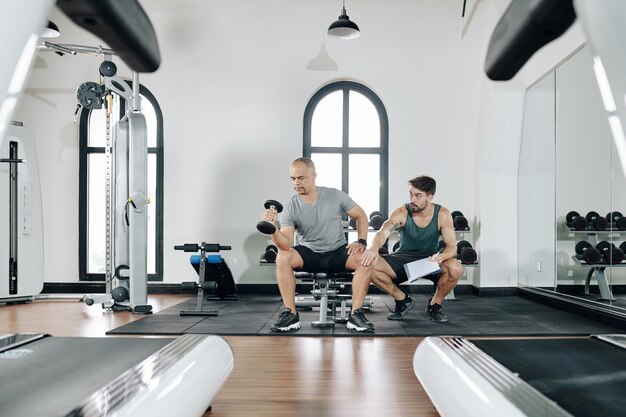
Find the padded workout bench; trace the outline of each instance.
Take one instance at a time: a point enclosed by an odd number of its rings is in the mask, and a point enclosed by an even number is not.
[[[334,327],[335,323],[345,323],[348,321],[351,304],[351,294],[342,294],[341,290],[345,288],[345,284],[352,281],[353,272],[348,271],[331,273],[323,272],[310,272],[300,271],[295,273],[296,278],[304,282],[313,282],[313,288],[311,292],[312,296],[296,296],[296,308],[306,308],[319,307],[319,320],[311,322],[312,327],[321,328]],[[367,296],[364,301],[363,308],[371,308],[372,304],[372,296]],[[339,316],[337,316],[337,307],[339,307]]]

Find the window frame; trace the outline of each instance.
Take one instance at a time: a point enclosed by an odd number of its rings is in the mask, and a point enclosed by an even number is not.
[[[105,273],[87,273],[88,223],[88,154],[105,154],[105,147],[94,147],[88,146],[89,137],[89,117],[92,110],[83,108],[80,115],[79,124],[79,281],[105,281]],[[156,204],[155,213],[155,274],[148,274],[148,281],[163,281],[163,208],[164,194],[163,185],[164,157],[163,134],[163,114],[156,98],[144,85],[140,84],[139,94],[143,96],[142,100],[148,100],[154,108],[156,119],[156,147],[148,147],[148,154],[156,154],[156,197],[151,203]],[[125,115],[126,109],[126,100],[121,100],[119,119]],[[125,82],[132,88],[132,81]]]
[[[330,153],[342,155],[342,190],[349,194],[349,155],[354,154],[376,154],[380,156],[380,193],[379,198],[380,204],[379,211],[388,218],[388,149],[389,127],[387,114],[384,104],[375,92],[361,83],[343,80],[330,83],[320,88],[310,99],[305,109],[303,128],[303,156],[310,157],[314,153]],[[336,91],[343,91],[342,142],[342,147],[315,147],[311,145],[311,131],[313,115],[318,104],[328,95]],[[380,147],[349,147],[349,112],[350,108],[349,97],[350,91],[355,91],[362,94],[372,102],[378,114],[380,125]]]

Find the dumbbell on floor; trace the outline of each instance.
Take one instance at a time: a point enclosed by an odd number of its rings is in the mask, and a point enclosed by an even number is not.
[[[602,255],[598,249],[594,248],[592,244],[587,241],[581,241],[575,244],[575,249],[576,255],[574,256],[578,259],[586,262],[589,264],[597,264],[602,263]]]
[[[464,264],[472,264],[476,262],[477,258],[477,253],[472,247],[471,243],[462,239],[461,241],[457,242],[457,251],[458,259]]]
[[[591,225],[593,230],[603,231],[607,229],[608,223],[607,219],[601,216],[596,211],[590,211],[585,217],[586,221]]]
[[[268,245],[265,249],[265,251],[262,257],[264,260],[270,263],[274,263],[276,261],[278,250],[276,246],[274,245]]]
[[[580,216],[579,212],[573,211],[569,211],[566,216],[566,226],[574,229],[580,231],[587,229],[588,222],[585,217]]]
[[[381,212],[379,211],[375,211],[371,213],[369,217],[370,221],[370,225],[373,229],[378,230],[381,228],[385,220],[385,218]]]
[[[453,211],[451,214],[453,221],[454,229],[457,230],[468,230],[468,221],[461,211]]]
[[[622,230],[626,230],[626,217],[625,217],[618,211],[612,211],[614,212],[609,212],[606,217],[608,222],[613,224],[615,229]]]
[[[257,229],[262,233],[270,235],[276,233],[276,226],[269,222],[261,220],[257,224]],[[278,213],[282,212],[283,208],[282,204],[275,200],[267,200],[263,206],[267,209],[274,209]]]
[[[616,247],[613,243],[606,241],[600,241],[596,246],[596,248],[602,255],[605,263],[610,264],[617,264],[621,263],[624,259],[624,251],[621,249]]]

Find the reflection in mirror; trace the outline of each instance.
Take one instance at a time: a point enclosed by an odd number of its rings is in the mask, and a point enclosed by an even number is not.
[[[603,241],[610,241],[616,237],[610,230],[603,230],[602,220],[612,208],[611,185],[612,140],[609,126],[591,64],[592,60],[588,48],[584,46],[555,70],[556,89],[556,213],[557,235],[556,244],[557,290],[590,301],[599,300],[609,302],[613,299],[611,284],[614,268],[602,266],[593,266],[596,261],[605,262],[602,256],[593,251]],[[588,224],[584,230],[576,230],[574,222],[577,213],[581,218],[579,228],[583,227],[583,216]],[[570,227],[565,223],[571,219]]]
[[[518,174],[518,211],[519,215],[518,246],[518,277],[519,285],[555,289],[555,249],[554,240],[555,232],[554,217],[555,191],[554,187],[555,165],[555,140],[554,136],[555,124],[555,76],[553,71],[527,89],[525,97],[524,115]]]
[[[615,146],[615,141],[611,140],[611,154],[612,158],[611,169],[611,211],[616,218],[620,215],[626,215],[626,179],[618,153]],[[626,262],[624,262],[618,267],[610,268],[608,275],[609,281],[612,285],[613,294],[615,299],[612,303],[615,307],[626,309],[626,294],[619,290],[625,286],[626,282]],[[626,227],[626,217],[611,224],[614,229],[620,229],[618,232],[611,235],[611,243],[626,253]]]

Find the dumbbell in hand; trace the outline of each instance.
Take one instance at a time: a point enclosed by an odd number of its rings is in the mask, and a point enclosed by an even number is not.
[[[589,264],[597,264],[602,263],[602,255],[598,249],[594,248],[592,244],[587,241],[579,241],[575,246],[576,258],[583,261],[587,262]]]
[[[276,233],[276,227],[273,223],[263,220],[262,220],[257,223],[257,228],[261,233],[269,235]],[[267,210],[271,210],[277,213],[282,212],[283,208],[282,204],[275,200],[267,200],[264,205]]]
[[[453,211],[451,214],[453,221],[454,229],[457,230],[468,230],[468,221],[461,211]]]
[[[587,222],[592,225],[592,229],[600,231],[606,230],[608,223],[607,219],[601,216],[595,211],[590,211],[585,217]]]
[[[581,216],[578,212],[574,211],[569,211],[566,216],[566,226],[574,229],[578,231],[582,231],[586,229],[588,224],[586,218]]]
[[[464,240],[462,240],[457,243],[457,254],[460,261],[464,264],[472,264],[476,262],[477,258],[477,253],[472,247],[471,243]]]
[[[606,241],[601,241],[596,245],[596,249],[601,253],[604,259],[605,263],[610,264],[617,264],[621,263],[624,259],[624,251],[621,249],[616,247],[613,243]]]
[[[385,221],[385,217],[383,215],[380,211],[375,211],[371,213],[369,217],[370,221],[370,225],[373,229],[378,230],[381,228]]]
[[[278,250],[276,246],[274,245],[268,245],[265,249],[265,251],[263,255],[263,259],[268,262],[270,263],[274,263],[276,261]]]
[[[612,211],[614,212],[609,212],[606,217],[607,221],[610,223],[614,224],[614,228],[618,229],[619,230],[626,230],[626,217],[625,217],[618,211]]]

